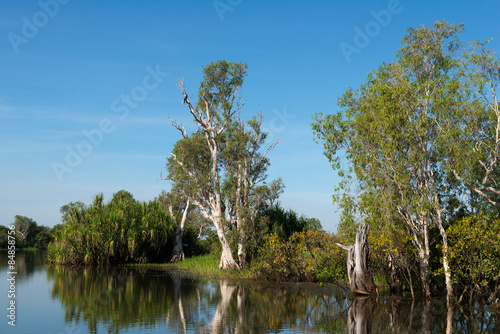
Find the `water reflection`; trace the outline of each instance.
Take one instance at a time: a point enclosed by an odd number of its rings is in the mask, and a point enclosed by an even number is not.
[[[10,271],[16,272],[17,282],[21,282],[28,279],[31,276],[37,272],[45,270],[44,267],[44,252],[33,250],[26,251],[22,250],[17,250],[15,256],[15,270],[8,270],[8,263],[9,259],[7,251],[0,251],[0,272],[4,273]]]
[[[178,272],[169,272],[158,269],[113,268],[109,269],[77,268],[50,266],[47,270],[49,279],[53,281],[52,298],[59,300],[65,307],[65,319],[68,324],[85,323],[89,332],[96,333],[99,326],[105,326],[108,332],[120,333],[124,330],[147,329],[181,333],[256,333],[279,332],[350,333],[449,333],[456,331],[467,333],[496,331],[499,318],[483,307],[475,309],[448,310],[442,300],[434,300],[428,303],[380,296],[378,300],[368,298],[350,299],[342,289],[335,287],[322,287],[307,285],[282,285],[223,280],[211,281],[189,278]]]

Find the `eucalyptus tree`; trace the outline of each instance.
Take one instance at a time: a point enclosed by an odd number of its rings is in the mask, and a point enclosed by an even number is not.
[[[448,156],[447,165],[457,179],[461,181],[472,191],[483,198],[490,204],[500,209],[500,167],[500,111],[497,90],[500,83],[500,60],[493,50],[487,49],[488,41],[484,42],[475,42],[468,45],[461,60],[460,80],[461,104],[445,117],[442,122],[442,152]]]
[[[266,157],[267,152],[275,146],[274,142],[262,155],[259,150],[266,136],[260,129],[261,119],[257,117],[245,123],[240,120],[239,113],[243,106],[240,90],[245,76],[247,65],[243,63],[232,63],[222,60],[203,67],[204,78],[200,85],[196,105],[192,104],[185,88],[184,81],[180,79],[178,85],[184,97],[183,102],[187,107],[197,127],[195,132],[188,134],[184,127],[172,120],[172,125],[181,132],[182,138],[176,145],[167,164],[168,175],[167,179],[172,180],[184,197],[201,210],[203,215],[214,224],[222,249],[219,269],[239,269],[246,259],[245,245],[249,218],[248,210],[252,210],[251,197],[257,194],[258,184],[266,179],[266,172],[269,162]],[[239,233],[239,249],[240,265],[235,261],[227,234],[235,225]]]
[[[348,89],[338,101],[341,111],[324,117],[320,114],[316,115],[313,128],[318,138],[324,142],[325,154],[343,179],[340,185],[340,192],[349,190],[345,187],[355,177],[360,193],[360,213],[370,215],[369,207],[390,208],[390,215],[402,221],[412,236],[412,241],[417,251],[423,292],[426,297],[431,297],[430,257],[431,253],[430,227],[438,227],[443,243],[443,260],[448,300],[452,298],[453,292],[448,257],[448,244],[444,225],[449,201],[455,191],[443,166],[447,159],[440,150],[440,120],[459,106],[458,54],[460,44],[456,34],[462,31],[462,26],[449,25],[444,22],[436,22],[430,27],[408,28],[395,62],[383,64],[368,76],[367,81],[358,90]],[[347,167],[341,167],[344,154],[348,161]],[[352,210],[349,200],[345,209]]]
[[[19,215],[16,215],[14,219],[14,228],[16,237],[19,243],[23,246],[27,246],[36,233],[37,223],[31,218]]]

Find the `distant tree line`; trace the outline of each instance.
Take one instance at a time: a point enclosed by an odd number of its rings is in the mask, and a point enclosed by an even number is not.
[[[46,226],[40,225],[32,219],[21,215],[15,215],[13,225],[14,225],[16,244],[16,248],[31,248],[46,249],[52,238],[53,229]],[[9,227],[0,225],[0,249],[8,249],[8,235]]]

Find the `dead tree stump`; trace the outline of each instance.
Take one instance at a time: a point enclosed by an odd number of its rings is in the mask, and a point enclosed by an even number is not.
[[[369,229],[367,225],[364,222],[359,228],[356,235],[356,240],[354,245],[345,246],[337,243],[338,246],[348,251],[347,262],[347,269],[351,292],[356,294],[367,295],[378,291],[374,283],[372,274],[369,247],[367,240]]]

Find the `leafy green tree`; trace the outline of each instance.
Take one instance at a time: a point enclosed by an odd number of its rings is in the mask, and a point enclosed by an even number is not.
[[[29,246],[29,243],[36,234],[37,223],[32,219],[24,216],[16,215],[14,221],[14,228],[16,233],[16,237],[19,242],[21,246],[25,247]]]
[[[168,175],[167,179],[172,180],[185,198],[190,200],[215,227],[222,248],[219,269],[239,269],[246,260],[246,246],[249,230],[256,208],[264,199],[257,198],[258,194],[266,193],[257,184],[265,180],[266,176],[265,172],[269,164],[265,154],[275,146],[274,142],[263,154],[259,150],[267,135],[260,131],[261,117],[256,117],[244,124],[239,118],[239,112],[243,106],[240,91],[246,72],[247,64],[231,63],[222,60],[203,67],[204,78],[200,85],[197,103],[193,106],[185,89],[183,80],[179,80],[179,87],[184,97],[184,101],[197,126],[197,130],[189,136],[185,128],[172,120],[173,126],[181,132],[182,138],[176,145],[167,164]],[[238,233],[238,254],[240,265],[235,261],[227,233],[231,229],[236,229]],[[281,183],[277,181],[275,188]]]
[[[8,234],[9,228],[5,226],[1,225],[0,226],[0,249],[7,249],[8,245]]]
[[[279,202],[273,206],[267,208],[260,213],[260,218],[266,222],[268,230],[268,233],[274,233],[282,240],[288,239],[293,233],[297,232],[321,230],[321,224],[319,220],[315,218],[307,218],[303,216],[299,216],[293,209],[285,210]]]
[[[60,212],[62,215],[61,219],[63,223],[66,223],[69,219],[71,211],[81,209],[85,209],[85,207],[86,207],[84,203],[80,201],[75,201],[77,202],[71,202],[65,205],[64,205],[60,208]]]
[[[431,27],[409,28],[394,62],[382,65],[368,76],[367,82],[356,90],[348,89],[338,102],[342,110],[333,115],[325,116],[317,115],[313,128],[317,136],[324,142],[325,154],[343,179],[340,185],[339,193],[346,192],[351,181],[355,176],[360,195],[359,208],[354,210],[348,206],[355,202],[341,200],[340,204],[347,204],[347,209],[359,213],[360,217],[372,214],[369,208],[385,208],[378,211],[399,218],[411,233],[413,243],[417,251],[423,292],[426,297],[431,297],[431,281],[430,264],[431,248],[429,236],[433,226],[439,230],[443,243],[442,263],[444,267],[448,301],[452,298],[453,293],[448,255],[448,245],[445,225],[450,201],[457,190],[443,166],[447,158],[440,150],[440,120],[457,107],[459,79],[457,79],[459,42],[456,34],[462,31],[462,26],[449,25],[444,22],[436,22]],[[349,162],[346,169],[341,167],[341,159],[345,154]],[[348,196],[339,195],[345,200]]]
[[[135,200],[132,194],[129,192],[125,190],[121,190],[113,194],[113,196],[110,202],[110,204],[127,203],[135,203]]]
[[[278,140],[271,144],[263,154],[259,152],[268,134],[261,131],[262,115],[259,114],[246,123],[242,122],[238,118],[229,126],[222,145],[222,159],[226,172],[226,176],[224,184],[225,196],[228,200],[227,211],[237,230],[238,246],[238,262],[241,267],[248,261],[248,244],[256,226],[256,221],[259,210],[268,200],[273,201],[268,196],[277,196],[281,193],[283,184],[281,179],[274,180],[269,186],[265,184],[257,186],[267,178],[266,172],[270,164],[267,154],[278,144]]]

